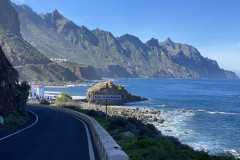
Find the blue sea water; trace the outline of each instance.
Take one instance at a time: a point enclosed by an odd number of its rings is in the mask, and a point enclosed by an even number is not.
[[[113,79],[113,82],[119,84],[124,85],[127,90],[133,94],[148,98],[150,100],[139,102],[126,104],[127,107],[132,107],[158,109],[162,112],[161,116],[166,120],[162,125],[156,124],[156,126],[163,134],[177,137],[182,142],[200,150],[203,149],[213,154],[216,154],[229,151],[233,153],[240,150],[240,80],[234,79]],[[61,91],[65,91],[73,96],[85,96],[86,91],[90,86],[78,86],[76,87],[70,87],[46,88],[46,91],[58,93]]]

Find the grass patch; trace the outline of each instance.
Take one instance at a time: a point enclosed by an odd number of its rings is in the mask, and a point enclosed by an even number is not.
[[[3,132],[9,130],[15,130],[19,127],[26,124],[27,123],[29,119],[22,116],[15,110],[13,110],[10,114],[4,117],[4,125],[1,124],[0,127],[0,132]]]

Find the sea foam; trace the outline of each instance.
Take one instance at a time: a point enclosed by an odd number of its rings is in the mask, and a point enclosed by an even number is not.
[[[197,111],[202,112],[203,112],[211,114],[223,114],[234,115],[238,113],[227,112],[215,111],[209,111],[200,109],[200,110]]]

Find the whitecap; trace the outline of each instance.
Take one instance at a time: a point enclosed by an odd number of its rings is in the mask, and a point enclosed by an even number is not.
[[[234,115],[238,113],[227,112],[215,111],[209,111],[201,109],[196,111],[203,112],[211,114],[225,114]]]
[[[232,149],[233,150],[228,150],[228,152],[230,152],[234,157],[239,158],[240,158],[240,151]]]
[[[167,105],[164,104],[162,105],[157,105],[160,107],[165,107]]]
[[[209,111],[206,111],[206,113],[213,114],[224,114],[235,115],[237,113],[224,112],[217,111],[213,112]]]

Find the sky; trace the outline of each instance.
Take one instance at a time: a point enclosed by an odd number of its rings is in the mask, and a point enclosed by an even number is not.
[[[118,37],[127,33],[138,37],[144,42],[152,38],[156,38],[161,42],[170,37],[172,41],[180,43],[185,43],[193,46],[197,48],[203,56],[216,60],[221,68],[234,71],[240,76],[240,0],[10,0],[14,3],[19,4],[25,4],[31,7],[36,13],[49,13],[57,9],[62,15],[76,23],[78,25],[83,25],[92,30],[96,28],[111,32],[114,36]]]

